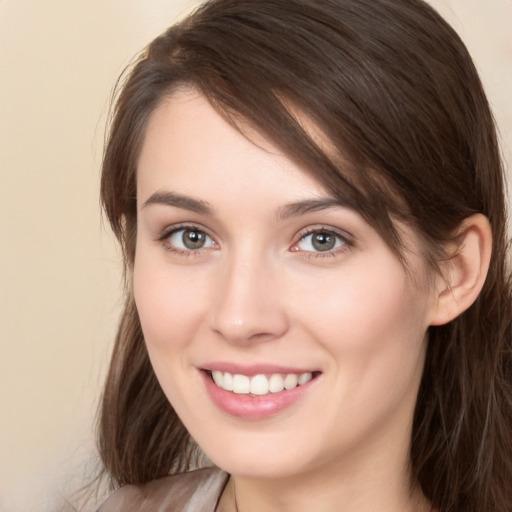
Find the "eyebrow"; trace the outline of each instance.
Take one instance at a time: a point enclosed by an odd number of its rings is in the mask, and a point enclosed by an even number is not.
[[[159,191],[154,193],[143,203],[142,208],[143,209],[150,205],[157,204],[171,206],[183,209],[204,215],[212,215],[213,209],[207,202],[172,192]]]
[[[279,221],[313,212],[333,208],[347,208],[354,209],[353,202],[347,198],[321,197],[320,198],[308,199],[287,204],[282,206],[277,210],[276,217]],[[157,191],[150,196],[142,205],[142,209],[154,204],[165,205],[179,208],[203,215],[212,216],[214,209],[208,202],[172,192],[164,191]]]
[[[280,207],[277,213],[277,218],[280,220],[284,220],[288,218],[298,216],[317,211],[333,208],[346,208],[355,209],[352,201],[347,198],[321,197],[323,198],[309,199],[288,204]]]

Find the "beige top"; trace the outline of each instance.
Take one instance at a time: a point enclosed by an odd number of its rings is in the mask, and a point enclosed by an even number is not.
[[[215,512],[219,500],[229,478],[228,474],[216,468],[207,468],[162,478],[139,486],[128,485],[120,488],[101,506],[97,512]]]

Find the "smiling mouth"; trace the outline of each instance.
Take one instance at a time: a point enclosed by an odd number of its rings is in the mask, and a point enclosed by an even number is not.
[[[279,393],[285,390],[290,390],[305,384],[318,376],[321,372],[288,373],[286,374],[276,373],[269,375],[259,374],[251,376],[214,370],[209,372],[211,378],[217,387],[240,395],[264,396],[265,395]]]

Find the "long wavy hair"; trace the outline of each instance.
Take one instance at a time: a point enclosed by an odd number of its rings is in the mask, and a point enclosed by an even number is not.
[[[512,370],[511,283],[507,260],[507,237],[503,171],[493,118],[475,67],[465,47],[452,28],[423,0],[211,0],[153,41],[119,82],[103,163],[101,193],[104,209],[125,256],[126,298],[101,405],[99,445],[102,460],[113,485],[139,484],[171,473],[185,471],[195,463],[196,451],[190,437],[160,388],[149,361],[131,289],[131,276],[135,252],[137,162],[149,117],[158,105],[181,86],[193,87],[205,96],[223,117],[242,131],[247,124],[266,136],[335,194],[349,194],[363,216],[380,234],[405,265],[404,249],[395,220],[406,222],[420,234],[423,255],[435,272],[463,219],[478,212],[489,218],[493,236],[492,260],[483,291],[472,306],[449,324],[430,328],[426,362],[415,411],[410,454],[410,471],[428,499],[442,512],[511,512],[512,508]],[[331,142],[329,154],[304,130],[296,113],[308,116]]]

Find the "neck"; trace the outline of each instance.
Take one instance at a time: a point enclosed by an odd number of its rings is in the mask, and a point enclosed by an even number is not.
[[[344,482],[336,482],[335,490],[332,481],[326,485],[310,485],[283,489],[283,482],[273,482],[269,485],[231,478],[222,497],[217,512],[312,512],[331,512],[335,511],[350,512],[363,512],[379,510],[381,512],[432,512],[431,506],[419,489],[397,489],[392,487],[378,489],[368,484],[364,490],[354,485],[348,485]]]

